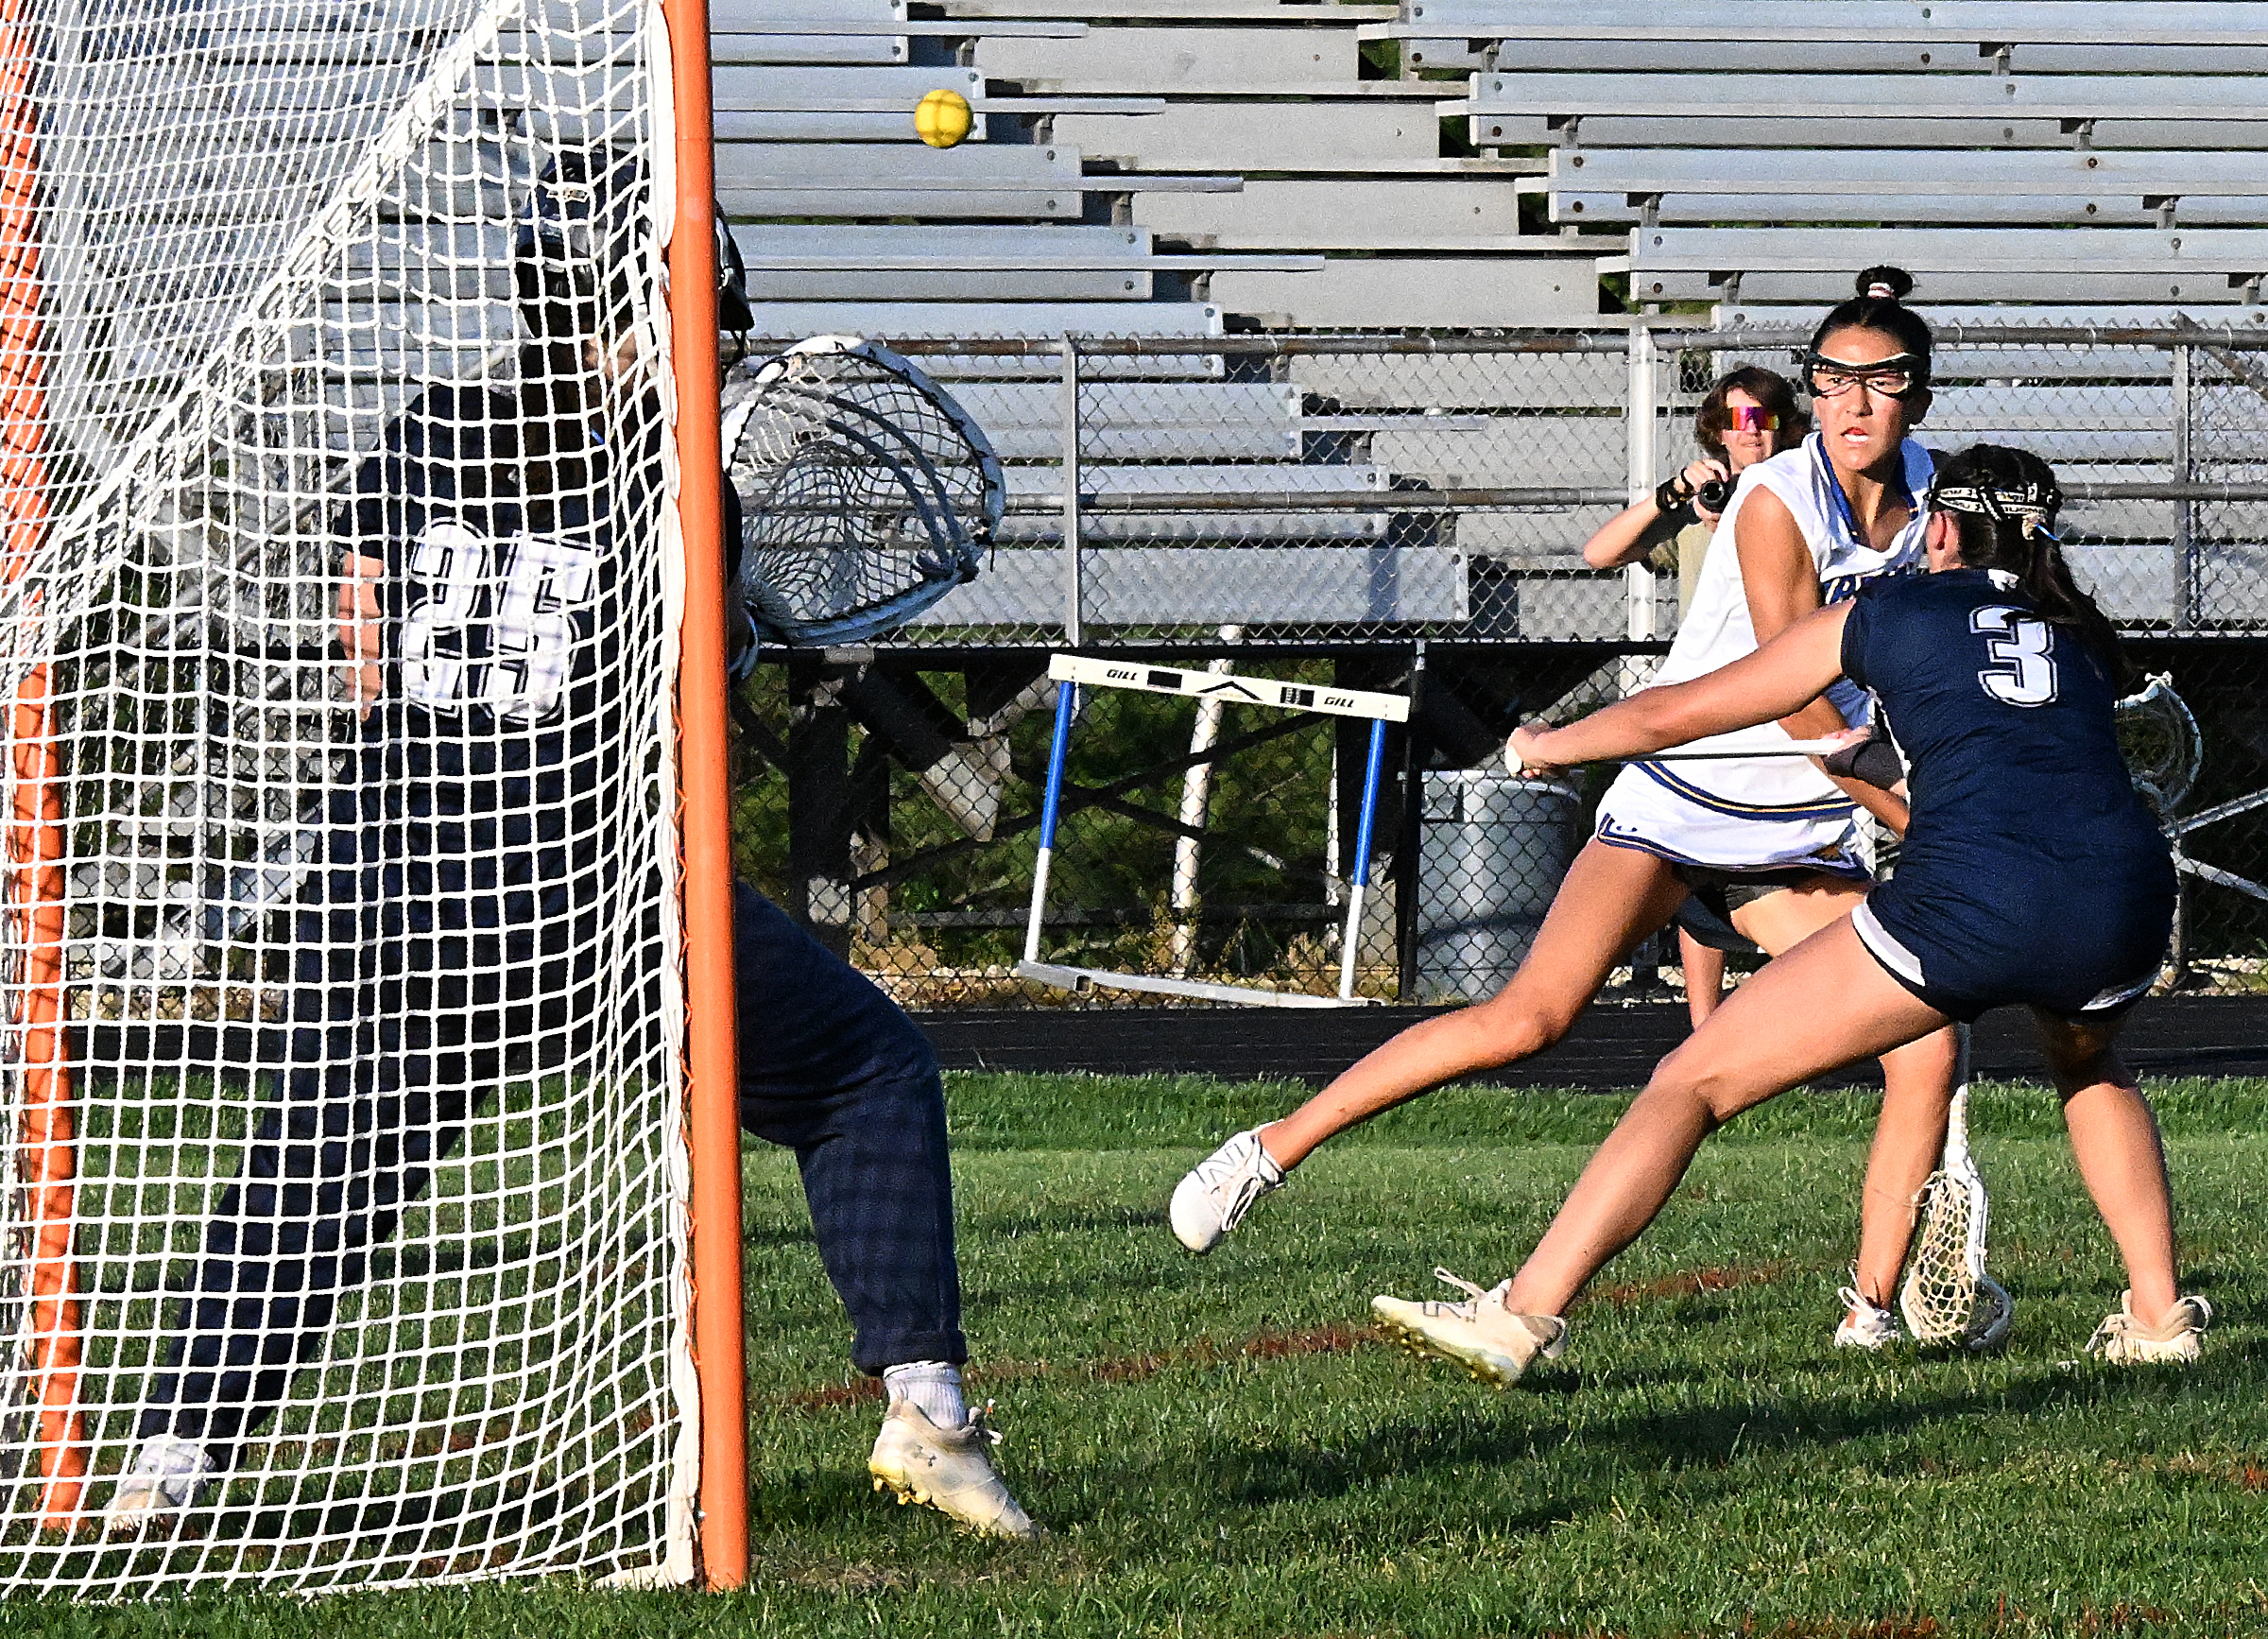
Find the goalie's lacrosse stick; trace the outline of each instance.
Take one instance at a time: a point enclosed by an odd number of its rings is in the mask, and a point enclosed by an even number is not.
[[[1605,762],[1630,763],[1667,761],[1699,761],[1742,760],[1762,757],[1822,757],[1842,749],[1845,742],[1828,739],[1790,740],[1781,744],[1736,750],[1673,748],[1631,757],[1597,759]],[[1507,740],[1503,749],[1503,762],[1508,774],[1517,777],[1535,775]]]
[[[1916,1199],[1921,1208],[1915,1246],[1898,1301],[1911,1337],[1919,1344],[1957,1343],[1972,1352],[1987,1349],[2005,1337],[2013,1320],[2013,1302],[2007,1291],[1984,1272],[1989,1199],[1969,1146],[1967,1116],[1969,1095],[1969,1028],[1959,1025],[1957,1076],[1940,1166],[1928,1180]]]
[[[2151,805],[2172,846],[2174,863],[2178,872],[2268,903],[2268,886],[2190,857],[2184,841],[2192,833],[2268,805],[2268,789],[2257,790],[2191,814],[2178,815],[2180,806],[2191,793],[2202,766],[2202,735],[2192,714],[2172,687],[2170,677],[2162,674],[2148,678],[2146,688],[2117,702],[2119,742],[2137,789]],[[2170,958],[2175,970],[2184,966],[2177,930],[2175,954]]]
[[[744,502],[739,589],[761,629],[788,645],[819,646],[865,640],[897,628],[974,576],[1005,505],[1001,467],[985,435],[952,398],[909,362],[862,337],[828,336],[800,342],[754,370],[751,393],[730,407],[721,427],[729,477]]]
[[[2195,718],[2172,684],[2169,674],[2149,676],[2143,689],[2116,702],[2115,716],[2118,740],[2134,784],[2164,824],[2171,825],[2174,813],[2190,795],[2202,767],[2202,739]]]

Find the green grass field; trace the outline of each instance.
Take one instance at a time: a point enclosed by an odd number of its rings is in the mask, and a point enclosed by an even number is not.
[[[1433,1295],[1435,1263],[1486,1283],[1510,1269],[1621,1106],[1621,1099],[1454,1089],[1396,1113],[1322,1154],[1209,1260],[1188,1258],[1163,1228],[1163,1199],[1181,1171],[1228,1130],[1280,1110],[1297,1089],[1191,1080],[959,1077],[952,1083],[974,1390],[997,1399],[1005,1472],[1051,1537],[1036,1545],[981,1544],[868,1491],[863,1465],[879,1407],[847,1373],[847,1330],[820,1272],[788,1157],[751,1149],[747,1188],[755,1581],[739,1596],[612,1595],[557,1585],[324,1599],[207,1598],[163,1607],[15,1604],[0,1611],[0,1631],[14,1634],[589,1639],[635,1634],[2055,1634],[2268,1632],[2268,1370],[2259,1319],[2268,1308],[2268,1084],[2192,1081],[2154,1087],[2169,1137],[2190,1281],[2222,1311],[2205,1362],[2189,1372],[2110,1370],[2073,1359],[2121,1285],[2106,1240],[2079,1192],[2050,1096],[2035,1088],[1982,1088],[1974,1126],[1995,1208],[1994,1267],[2019,1303],[2013,1343],[1993,1358],[1847,1357],[1829,1348],[1872,1109],[1857,1095],[1791,1095],[1712,1140],[1664,1218],[1574,1313],[1569,1354],[1506,1393],[1383,1347],[1366,1324],[1373,1292]]]

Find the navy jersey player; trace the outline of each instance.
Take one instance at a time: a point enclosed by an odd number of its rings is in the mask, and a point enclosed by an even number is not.
[[[643,180],[634,164],[601,154],[585,166],[569,160],[536,192],[515,267],[527,342],[511,387],[436,385],[406,408],[339,514],[341,639],[362,716],[353,777],[326,794],[322,852],[289,908],[289,1022],[264,1031],[263,1060],[282,1062],[234,1179],[206,1222],[195,1289],[161,1348],[136,1431],[140,1443],[105,1512],[108,1529],[124,1534],[188,1507],[282,1403],[296,1369],[321,1357],[341,1297],[368,1283],[370,1256],[462,1135],[472,1101],[505,1077],[586,1050],[593,990],[655,993],[650,938],[644,971],[626,971],[599,933],[646,895],[621,880],[636,819],[607,799],[637,779],[627,714],[646,706],[620,683],[618,660],[661,619],[626,553],[656,533],[662,498],[662,413],[634,324],[628,265],[644,253]],[[991,1432],[967,1412],[944,1101],[934,1055],[915,1027],[877,990],[745,885],[734,895],[743,1126],[797,1152],[823,1264],[853,1320],[853,1363],[886,1383],[890,1405],[869,1463],[875,1481],[992,1535],[1027,1536],[1034,1528],[990,1465]],[[652,1059],[665,1016],[656,1005],[636,1013],[628,1057]]]
[[[2113,708],[2122,669],[2109,624],[2072,580],[2050,530],[2060,497],[2047,466],[2024,452],[1977,445],[1938,466],[1924,543],[1930,576],[1879,583],[1801,619],[1752,654],[1699,680],[1643,692],[1562,730],[1522,729],[1513,746],[1535,768],[1624,757],[1786,716],[1846,677],[1872,688],[1908,760],[1912,820],[1898,874],[1870,889],[1864,907],[1772,961],[1666,1061],[1587,1167],[1535,1252],[1510,1280],[1458,1303],[1377,1300],[1381,1320],[1416,1345],[1504,1382],[1565,1343],[1564,1310],[1591,1276],[1653,1220],[1710,1130],[1789,1087],[2000,1005],[2026,1005],[2035,1016],[2082,1175],[2126,1266],[2130,1288],[2089,1345],[2115,1361],[2194,1359],[2210,1306],[2176,1291],[2169,1185],[2153,1113],[2113,1046],[2122,1013],[2156,974],[2170,928],[2174,887],[2167,845],[2133,789],[2116,745]]]

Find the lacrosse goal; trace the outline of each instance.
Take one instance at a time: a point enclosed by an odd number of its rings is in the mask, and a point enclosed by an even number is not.
[[[0,1],[0,642],[9,787],[0,940],[0,1592],[161,1593],[226,1582],[301,1590],[558,1572],[626,1580],[736,1582],[745,1561],[716,411],[706,17],[700,0]],[[191,1461],[156,1514],[121,1520],[122,1479],[161,1437]]]

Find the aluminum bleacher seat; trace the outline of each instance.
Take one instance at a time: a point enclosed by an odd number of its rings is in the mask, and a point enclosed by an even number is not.
[[[912,120],[913,108],[932,90],[951,90],[967,98],[975,113],[967,142],[988,141],[984,77],[974,69],[942,66],[725,65],[713,70],[716,135],[719,141],[920,143]]]
[[[1302,627],[1463,621],[1470,612],[1467,564],[1452,547],[1370,543],[1095,546],[1082,552],[1086,619],[1098,626],[1196,629],[1273,623]],[[1063,554],[1057,547],[1037,546],[996,549],[977,580],[953,591],[918,619],[915,627],[1055,627],[1063,623],[1066,606]]]
[[[1394,23],[1363,30],[1367,38],[1413,38],[1435,33],[1505,40],[1827,43],[1873,41],[2019,47],[2034,43],[2096,46],[2178,44],[2221,46],[2260,43],[2258,0],[2163,0],[2144,7],[2119,0],[1844,0],[1824,7],[1813,0],[1688,0],[1648,5],[1640,0],[1598,0],[1576,10],[1538,0],[1407,0]]]
[[[1392,22],[1398,15],[1397,7],[1385,0],[1373,4],[1335,4],[1328,13],[1319,13],[1312,0],[942,0],[941,9],[948,17],[970,20],[1001,20],[1066,18],[1116,22],[1132,21],[1186,24],[1228,24],[1261,22],[1314,21],[1326,15],[1330,21],[1349,25]]]
[[[1116,303],[983,302],[761,302],[755,305],[756,336],[792,339],[816,334],[857,333],[884,340],[983,337],[1050,339],[1065,336],[1106,335],[1116,336],[1209,336],[1225,333],[1219,307],[1209,303],[1152,302],[1129,306]],[[1091,367],[1100,371],[1112,361],[1097,357]],[[1013,361],[993,361],[1004,374]],[[1051,373],[1059,368],[1050,359],[1045,366]]]
[[[1115,337],[1218,336],[1224,333],[1223,315],[1214,304],[1161,302],[1125,303],[942,302],[760,303],[755,310],[751,350],[762,354],[774,345],[822,334],[859,334],[888,343],[959,337],[1052,339],[1066,336],[1108,335]],[[922,352],[917,362],[929,374],[941,381],[1060,379],[1061,358],[1052,352],[1020,356]],[[1152,380],[1220,377],[1225,372],[1219,354],[1169,353],[1132,356],[1096,355],[1082,360],[1081,372],[1088,380]]]
[[[1370,464],[1275,464],[1147,466],[1081,466],[1082,493],[1103,498],[1140,494],[1198,497],[1230,494],[1251,499],[1255,509],[1228,514],[1166,510],[1141,513],[1097,509],[1082,518],[1082,538],[1094,541],[1374,540],[1384,536],[1387,517],[1383,512],[1299,510],[1299,497],[1384,492],[1389,474]],[[1061,540],[1061,469],[1052,466],[1010,465],[1005,469],[1010,510],[998,536],[1005,543]]]
[[[1085,458],[1097,462],[1177,460],[1206,463],[1239,460],[1298,461],[1301,456],[1300,394],[1288,385],[1261,382],[1171,381],[1143,384],[1121,392],[1091,395],[1083,417],[1082,450]],[[957,383],[954,395],[986,431],[1004,461],[1054,460],[1061,454],[1063,417],[1060,388],[1049,381]]]
[[[999,144],[950,150],[865,143],[726,143],[716,148],[717,197],[727,215],[737,221],[755,216],[1081,219],[1085,198],[1079,150],[1064,145]]]
[[[1900,130],[1927,131],[1934,122],[2017,121],[2034,122],[2142,120],[2170,128],[2189,119],[2224,122],[2268,120],[2268,79],[2248,76],[1860,74],[1828,77],[1728,72],[1591,74],[1490,72],[1473,77],[1469,111],[1476,142],[1497,140],[1487,129],[1495,114],[1539,115],[1553,119],[1613,116],[1702,120],[1782,120],[1799,111],[1807,123],[1890,121]],[[1896,146],[1897,140],[1878,136],[1872,146]]]
[[[1261,319],[1269,324],[1324,328],[1419,327],[1427,328],[1549,326],[1595,322],[1598,315],[1597,252],[1537,235],[1515,255],[1504,250],[1488,256],[1333,257],[1317,271],[1293,275],[1228,268],[1213,276],[1209,295],[1225,309]]]
[[[1627,388],[1627,359],[1610,354],[1508,354],[1478,356],[1409,354],[1394,356],[1300,355],[1288,361],[1288,379],[1311,392],[1327,395],[1349,408],[1411,408],[1446,412],[1525,409],[1621,411]]]
[[[1297,173],[1436,174],[1443,169],[1435,103],[1439,88],[1428,87],[1405,101],[1373,99],[1313,100],[1297,105],[1297,117],[1286,117],[1286,104],[1258,99],[1172,101],[1157,115],[1139,117],[1096,113],[1060,116],[1055,121],[1054,135],[1093,157],[1112,158],[1140,170],[1216,169]]]
[[[1132,213],[1136,223],[1179,240],[1207,243],[1221,249],[1442,250],[1475,252],[1533,248],[1512,243],[1520,237],[1518,180],[1508,176],[1384,181],[1254,180],[1233,194],[1204,196],[1143,194],[1136,198]]]
[[[905,0],[717,0],[709,8],[713,60],[719,62],[751,61],[839,64],[902,64],[909,60]]]
[[[1314,256],[1257,256],[1225,252],[1171,255],[1155,251],[1147,231],[1098,224],[1031,227],[1017,225],[896,225],[776,223],[758,227],[737,223],[732,231],[747,270],[749,294],[757,302],[1045,300],[1143,302],[1151,297],[1157,273],[1210,272],[1227,267],[1295,273],[1321,267]]]
[[[1128,93],[1180,92],[1203,88],[1272,89],[1277,92],[1356,85],[1359,72],[1358,43],[1351,28],[1296,25],[1289,26],[1257,27],[1092,26],[1077,40],[988,35],[976,45],[974,64],[988,77],[1018,80],[1032,89]],[[1332,21],[1325,14],[1309,13],[1323,25]]]

